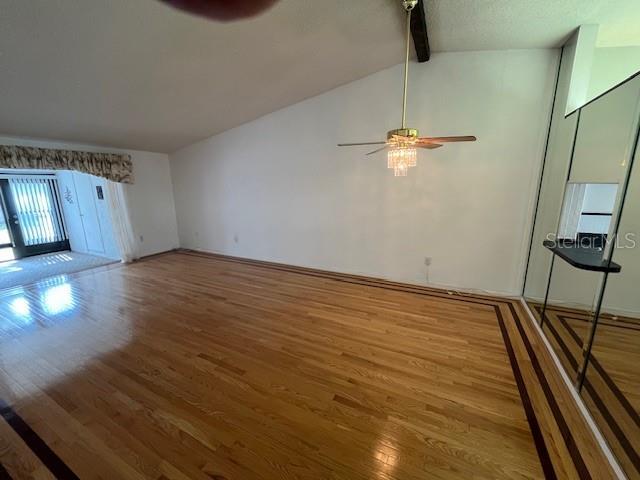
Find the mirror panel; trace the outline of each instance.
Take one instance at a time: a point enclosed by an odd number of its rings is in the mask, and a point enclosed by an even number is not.
[[[561,259],[556,257],[553,269],[547,302],[542,323],[543,330],[563,366],[572,380],[577,380],[584,359],[583,352],[584,348],[587,343],[596,305],[598,294],[603,277],[602,273],[582,270],[575,268]]]
[[[626,174],[633,146],[637,123],[638,87],[640,76],[622,85],[584,107],[580,111],[580,116],[569,180],[575,183],[622,183]]]
[[[535,216],[523,295],[534,315],[539,316],[539,309],[544,301],[553,254],[543,247],[543,241],[555,235],[557,231],[563,196],[571,159],[571,155],[576,132],[578,115],[576,114],[565,117],[565,109],[570,83],[572,59],[569,51],[564,49],[561,59],[547,147],[543,168],[538,201]]]
[[[603,249],[610,232],[614,210],[618,193],[618,184],[594,183],[568,183],[566,189],[561,217],[558,232],[558,240],[566,244],[575,244],[584,248]]]
[[[545,333],[566,371],[576,380],[584,362],[584,350],[587,345],[599,294],[604,277],[602,273],[585,270],[568,263],[565,259],[557,257],[553,261],[553,267],[548,290],[546,304],[538,311],[545,314],[541,324]],[[557,235],[547,238],[560,244],[567,250],[602,258],[612,225],[612,217],[618,195],[618,184],[592,183],[568,183],[566,187]]]
[[[543,332],[585,403],[599,429],[628,478],[640,478],[640,151],[638,144],[640,133],[640,74],[567,117],[559,117],[554,110],[531,242],[531,248],[523,294],[536,318],[541,322]],[[561,68],[557,94],[562,95],[562,72]]]
[[[602,306],[598,320],[581,395],[608,443],[629,478],[640,478],[640,464],[638,460],[640,449],[640,246],[638,237],[640,233],[640,151],[636,150],[636,154],[630,167],[629,185],[620,210],[620,223],[612,247],[612,260],[623,266],[620,273],[609,276],[603,295]]]

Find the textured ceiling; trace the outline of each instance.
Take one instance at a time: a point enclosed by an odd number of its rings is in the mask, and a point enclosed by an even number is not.
[[[429,34],[434,51],[536,48],[556,47],[562,45],[573,29],[584,24],[600,24],[598,46],[619,46],[640,45],[640,0],[427,0],[429,23]]]
[[[273,9],[253,20],[229,24],[215,23],[184,14],[151,0],[0,0],[0,134],[37,137],[156,151],[169,152],[262,115],[395,64],[402,60],[402,14],[396,0],[283,0]],[[600,46],[640,44],[640,0],[428,0],[427,5],[430,39],[433,51],[558,47],[576,26],[586,23],[601,23]]]

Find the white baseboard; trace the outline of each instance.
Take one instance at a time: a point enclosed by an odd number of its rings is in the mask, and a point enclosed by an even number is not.
[[[301,264],[288,262],[282,259],[262,258],[247,257],[227,252],[215,250],[192,247],[184,247],[182,249],[205,254],[214,254],[247,260],[270,262],[281,265],[321,270],[334,273],[367,277],[369,278],[417,286],[437,289],[446,291],[451,294],[466,295],[484,295],[507,298],[515,300],[520,298],[519,294],[500,291],[487,290],[470,288],[438,283],[413,281],[409,279],[403,278],[390,277],[383,274],[379,274],[361,271],[347,271],[330,266]]]
[[[634,318],[640,318],[640,312],[635,310],[627,310],[614,307],[607,305],[602,305],[602,313],[614,316],[620,316]],[[580,310],[591,311],[595,305],[592,304],[585,304],[574,302],[567,302],[550,299],[548,303],[549,305]],[[526,298],[541,304],[544,303],[544,298],[529,296]]]

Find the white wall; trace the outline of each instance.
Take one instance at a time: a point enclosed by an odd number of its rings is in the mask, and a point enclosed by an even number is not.
[[[245,257],[375,276],[415,283],[426,283],[512,294],[520,294],[534,201],[557,68],[558,51],[547,50],[436,53],[428,63],[411,65],[408,124],[420,128],[423,135],[478,135],[477,143],[454,144],[419,154],[418,166],[405,178],[393,178],[383,153],[366,158],[367,147],[337,148],[339,142],[384,140],[386,130],[399,127],[401,94],[402,66],[397,66],[307,100],[178,151],[170,156],[181,246]],[[433,258],[430,268],[425,265],[426,256]]]
[[[129,204],[132,223],[138,242],[137,248],[139,257],[178,248],[178,239],[175,209],[169,164],[168,154],[113,149],[111,148],[61,142],[0,136],[0,144],[17,145],[24,145],[45,148],[54,148],[121,153],[127,153],[131,155],[134,169],[135,183],[131,185],[127,185],[125,189]]]
[[[593,56],[593,61],[589,86],[588,99],[593,99],[640,70],[640,46],[627,46],[623,47],[609,47],[595,48]]]
[[[143,256],[166,251],[179,247],[176,215],[171,176],[167,154],[135,151],[127,151],[132,157],[134,166],[135,184],[128,186],[126,192],[131,211],[132,225],[138,241],[138,254]]]

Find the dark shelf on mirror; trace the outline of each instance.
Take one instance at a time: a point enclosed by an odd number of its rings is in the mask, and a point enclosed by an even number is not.
[[[599,248],[583,247],[577,244],[548,241],[544,241],[543,246],[573,266],[579,269],[598,272],[613,273],[619,273],[622,267],[618,264],[614,262],[609,262],[603,258],[604,250]]]

